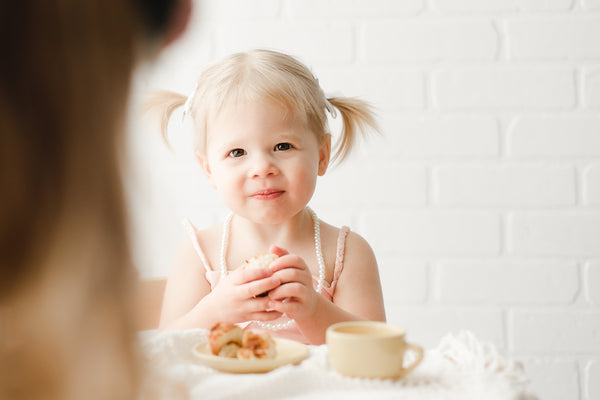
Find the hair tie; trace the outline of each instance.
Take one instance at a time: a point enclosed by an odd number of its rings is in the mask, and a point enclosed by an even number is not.
[[[183,110],[182,121],[184,120],[187,115],[191,114],[191,108],[195,98],[196,92],[198,88],[198,87],[197,83],[192,92],[188,97],[185,103],[184,102]]]

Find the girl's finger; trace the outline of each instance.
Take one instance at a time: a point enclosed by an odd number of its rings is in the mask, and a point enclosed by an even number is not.
[[[268,292],[273,289],[277,288],[281,283],[281,279],[275,276],[271,276],[266,278],[258,280],[251,281],[240,286],[243,291],[243,298],[253,298],[258,297]]]
[[[291,283],[282,284],[277,288],[270,291],[268,295],[269,299],[277,301],[282,301],[287,298],[299,298],[305,296],[306,290],[307,292],[306,286],[301,283],[297,282],[289,282]]]
[[[298,256],[294,255],[286,255],[277,259],[271,263],[270,267],[271,271],[275,272],[281,270],[285,268],[292,268],[300,270],[308,270],[306,264],[302,258]]]
[[[270,301],[268,297],[255,297],[245,301],[243,303],[240,307],[240,311],[244,313],[252,313],[263,312],[268,310]]]
[[[301,307],[301,303],[296,301],[292,300],[287,302],[279,301],[271,301],[269,304],[269,308],[281,314],[292,315],[300,311]]]
[[[248,320],[257,321],[272,321],[282,317],[283,313],[282,313],[278,311],[272,310],[270,311],[256,312],[248,315]]]
[[[275,245],[271,245],[268,252],[276,255],[279,257],[289,254],[288,251]]]
[[[279,278],[282,284],[294,282],[298,282],[308,286],[312,284],[314,278],[306,271],[294,268],[285,268],[274,272],[273,277]]]
[[[239,268],[230,272],[229,275],[231,282],[235,285],[241,285],[250,282],[266,278],[272,275],[273,271],[269,268]]]

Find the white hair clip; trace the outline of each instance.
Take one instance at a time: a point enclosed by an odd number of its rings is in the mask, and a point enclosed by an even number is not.
[[[325,102],[325,106],[326,110],[330,113],[331,117],[335,119],[337,116],[337,112],[335,108],[332,104],[328,99],[326,95],[324,95]]]
[[[320,90],[322,96],[323,96],[325,103],[325,108],[330,114],[334,120],[337,116],[337,112],[335,108],[328,99],[328,97],[323,90],[320,84],[319,79],[314,76],[314,74],[313,73],[314,80],[315,78],[316,83]]]
[[[191,114],[191,108],[194,101],[198,85],[196,85],[194,89],[190,95],[188,97],[183,107],[183,111],[182,120],[183,121],[187,115]]]

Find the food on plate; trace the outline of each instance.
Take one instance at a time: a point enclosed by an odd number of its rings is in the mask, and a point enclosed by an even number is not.
[[[235,357],[237,350],[241,347],[243,338],[243,330],[235,324],[229,323],[216,323],[210,330],[208,336],[208,341],[212,354],[227,357]]]
[[[274,261],[278,258],[280,258],[276,255],[271,253],[264,253],[253,256],[251,259],[245,261],[245,264],[241,267],[245,269],[254,268],[266,268]],[[263,297],[269,293],[267,292],[258,295],[255,297]]]
[[[261,334],[254,333],[250,330],[244,330],[232,323],[216,323],[210,330],[208,334],[208,342],[212,354],[223,357],[243,359],[262,359],[275,358],[277,354],[275,342],[268,332]]]
[[[276,355],[275,342],[268,332],[261,334],[257,334],[249,330],[245,330],[242,343],[242,347],[238,350],[237,358],[248,359],[258,358],[256,359],[274,358]]]

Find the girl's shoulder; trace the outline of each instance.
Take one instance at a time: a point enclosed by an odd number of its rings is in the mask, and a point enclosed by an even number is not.
[[[338,227],[330,224],[322,220],[321,219],[319,223],[320,227],[320,232],[322,245],[326,248],[330,248],[335,246],[339,239],[340,235],[342,231],[345,227]]]
[[[321,220],[320,223],[321,236],[322,238],[326,237],[328,241],[331,240],[335,240],[339,239],[340,234],[342,234],[342,230],[346,230],[346,240],[347,246],[353,246],[358,247],[361,249],[368,249],[372,251],[370,246],[366,239],[365,239],[359,234],[353,231],[347,226],[338,227],[330,224]]]
[[[344,227],[338,227],[325,223],[321,223],[322,238],[326,235],[328,246],[335,247],[337,252],[342,251],[344,255],[343,258],[344,269],[367,268],[370,266],[376,266],[376,259],[372,248],[366,239],[358,233],[348,229],[345,235],[341,234]]]
[[[188,220],[184,220],[184,224],[187,231],[187,237],[182,244],[181,247],[187,249],[188,252],[191,249],[202,258],[205,258],[204,262],[211,264],[209,260],[215,260],[216,255],[214,254],[220,247],[220,242],[222,230],[222,224],[218,224],[210,227],[199,229]]]
[[[205,227],[201,229],[196,230],[198,237],[204,241],[210,240],[212,238],[220,238],[222,231],[223,226],[222,223],[208,227]]]
[[[346,245],[346,268],[353,268],[353,265],[362,268],[366,267],[368,268],[377,266],[375,255],[373,250],[367,240],[357,233],[353,232],[349,232]]]
[[[184,219],[183,224],[188,233],[188,237],[192,238],[197,237],[201,241],[205,241],[211,238],[221,234],[222,230],[222,223],[213,226],[198,228],[198,226],[188,219]]]
[[[349,262],[353,262],[358,259],[358,263],[365,260],[374,260],[374,254],[372,249],[367,240],[357,233],[353,231],[347,226],[338,227],[325,222],[321,221],[321,236],[323,244],[329,247],[339,250],[341,245],[345,254],[345,263]]]

